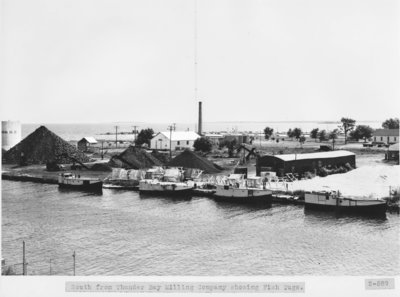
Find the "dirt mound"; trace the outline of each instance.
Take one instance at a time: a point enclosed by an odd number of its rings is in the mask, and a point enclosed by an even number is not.
[[[78,162],[88,162],[89,158],[75,147],[70,144],[49,130],[45,126],[41,126],[16,145],[6,152],[3,157],[5,163],[14,164],[45,164],[49,161],[54,161],[60,164],[72,163],[72,160],[68,156],[75,158]]]
[[[182,167],[187,168],[194,168],[198,169],[203,170],[203,172],[208,174],[215,173],[219,173],[220,169],[214,164],[206,158],[200,156],[194,152],[193,152],[189,150],[186,150],[177,156],[168,163],[168,166]]]
[[[112,167],[124,168],[127,169],[137,169],[150,168],[154,166],[162,166],[161,161],[156,158],[151,154],[147,153],[145,149],[131,146],[124,151],[120,154],[112,157],[108,164]]]

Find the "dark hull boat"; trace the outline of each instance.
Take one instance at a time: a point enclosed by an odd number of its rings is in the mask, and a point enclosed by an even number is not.
[[[102,191],[103,183],[101,180],[92,178],[88,178],[72,175],[74,174],[68,173],[63,173],[59,176],[58,183],[59,187],[65,189],[74,189],[82,191],[89,191],[100,192]]]
[[[310,209],[316,209],[323,210],[340,212],[345,213],[351,213],[371,215],[385,215],[387,209],[387,205],[386,201],[379,199],[363,199],[352,197],[341,197],[335,192],[313,192],[311,193],[305,193],[305,208]]]

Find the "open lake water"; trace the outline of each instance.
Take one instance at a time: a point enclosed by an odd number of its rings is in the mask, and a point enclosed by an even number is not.
[[[77,191],[60,191],[57,185],[38,184],[26,182],[2,181],[2,256],[8,264],[22,263],[22,241],[26,242],[26,257],[29,275],[68,275],[73,273],[73,251],[76,251],[76,275],[329,275],[398,275],[400,271],[399,255],[400,251],[399,239],[400,217],[396,214],[389,214],[383,219],[348,216],[337,217],[334,213],[307,211],[300,205],[284,205],[274,204],[268,208],[253,207],[216,202],[203,196],[177,200],[171,198],[141,197],[138,192],[126,191],[104,190],[102,195],[91,194]]]

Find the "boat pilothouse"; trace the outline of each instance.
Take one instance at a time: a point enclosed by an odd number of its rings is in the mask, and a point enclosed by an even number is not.
[[[304,197],[305,199],[305,207],[307,208],[322,209],[349,212],[371,214],[385,214],[387,207],[387,202],[383,200],[379,199],[372,199],[365,197],[355,197],[349,196],[343,197],[339,191],[322,191],[318,192],[306,192]]]
[[[68,188],[80,190],[91,191],[97,191],[101,192],[103,184],[102,180],[95,178],[82,177],[79,175],[74,174],[70,173],[61,173],[58,178],[58,184],[60,188]]]
[[[272,191],[265,188],[262,177],[249,177],[245,179],[243,174],[230,174],[226,180],[223,184],[218,184],[214,196],[216,200],[223,200],[231,202],[250,203],[257,203],[272,204]]]

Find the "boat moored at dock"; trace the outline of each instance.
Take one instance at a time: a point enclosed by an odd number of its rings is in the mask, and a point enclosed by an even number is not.
[[[75,190],[90,191],[101,192],[103,184],[102,180],[96,178],[82,177],[80,175],[76,175],[71,173],[61,173],[58,178],[58,184],[60,188],[77,189]]]
[[[157,195],[178,196],[183,196],[192,194],[194,187],[194,182],[183,182],[183,173],[181,169],[175,168],[171,169],[166,169],[162,175],[157,174],[155,177],[154,173],[156,173],[152,170],[146,173],[146,178],[139,182],[139,190],[140,194],[153,194]]]
[[[246,180],[242,174],[231,174],[227,179],[226,184],[218,184],[216,187],[216,191],[213,196],[217,201],[224,201],[236,203],[253,204],[272,204],[272,191],[263,187],[262,183],[262,179],[259,177],[248,177]]]
[[[339,191],[322,191],[320,192],[306,192],[304,198],[305,208],[312,209],[331,210],[341,212],[357,213],[361,214],[376,215],[385,215],[387,208],[387,202],[383,200],[379,199],[370,199],[362,197],[352,197],[350,196],[342,197]]]

